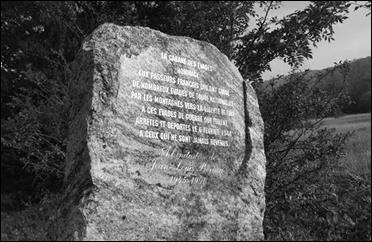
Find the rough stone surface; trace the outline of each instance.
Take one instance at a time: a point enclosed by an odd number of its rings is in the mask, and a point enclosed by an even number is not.
[[[265,160],[263,145],[263,124],[254,90],[249,84],[245,85],[236,67],[214,45],[185,37],[170,36],[148,28],[136,27],[122,27],[106,23],[95,30],[86,40],[70,70],[70,90],[71,106],[65,182],[66,186],[65,196],[60,207],[60,214],[53,230],[57,239],[62,240],[263,240],[262,226],[265,204],[264,198]],[[193,88],[140,76],[139,69],[181,78],[229,91],[228,99],[234,103],[226,109],[233,112],[233,116],[223,116],[232,135],[224,138],[228,143],[228,147],[192,143],[179,140],[152,139],[139,136],[140,130],[165,131],[180,135],[215,137],[211,135],[136,124],[136,118],[145,117],[160,121],[193,124],[197,122],[142,112],[142,107],[162,108],[175,111],[197,114],[202,112],[150,102],[143,99],[146,94],[219,107],[224,105],[207,103],[202,101],[147,89],[136,89],[133,80],[191,91],[198,91]],[[191,67],[184,63],[162,58],[162,53],[181,57],[211,66],[210,70],[197,66]],[[179,74],[180,67],[198,72],[199,78]],[[141,101],[133,96],[133,90],[142,93]],[[216,97],[221,95],[198,90]],[[207,117],[218,117],[214,114],[203,114]],[[213,123],[207,127],[221,127]]]

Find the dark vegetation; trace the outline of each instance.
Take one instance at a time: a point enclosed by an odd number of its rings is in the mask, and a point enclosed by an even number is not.
[[[344,85],[328,90],[323,87],[322,82],[334,72],[342,73],[342,81],[346,82],[350,67],[348,63],[344,63],[324,72],[320,72],[315,76],[306,72],[293,74],[287,77],[286,82],[276,88],[266,84],[256,88],[260,100],[262,116],[265,121],[265,148],[268,161],[267,170],[266,193],[267,210],[264,223],[266,238],[274,240],[366,240],[370,240],[371,212],[370,193],[371,181],[371,172],[360,175],[350,174],[341,160],[345,155],[345,144],[351,133],[336,133],[331,129],[322,128],[322,122],[327,116],[341,113],[342,104],[350,102],[347,90]]]
[[[337,69],[332,71],[330,67],[322,70],[310,70],[306,71],[306,77],[308,85],[314,85],[318,80],[318,76],[322,74],[325,75],[317,86],[328,92],[332,92],[332,90],[338,90],[343,89],[349,97],[348,102],[340,103],[340,111],[344,114],[354,114],[371,112],[371,56],[363,58],[349,61],[349,71],[345,81],[341,72]],[[290,80],[290,76],[281,76],[279,77],[267,82],[266,85],[272,85],[275,87],[279,87]]]
[[[268,85],[262,82],[261,74],[270,68],[270,61],[280,58],[295,69],[306,59],[312,58],[311,47],[322,40],[333,41],[333,25],[347,21],[348,12],[371,8],[370,2],[331,1],[311,2],[307,8],[295,12],[281,19],[269,17],[267,13],[279,7],[281,3],[272,1],[250,2],[197,2],[175,1],[117,2],[109,1],[75,2],[54,1],[50,2],[1,2],[1,187],[3,209],[16,210],[42,204],[53,194],[61,191],[65,158],[69,101],[67,92],[69,63],[73,60],[84,38],[102,23],[111,22],[121,25],[140,25],[159,30],[168,34],[187,36],[212,43],[235,62],[244,78],[251,81],[257,92],[265,125],[265,146],[267,158],[266,209],[264,228],[266,238],[278,240],[313,239],[326,240],[357,239],[370,240],[371,214],[370,173],[359,177],[351,176],[340,163],[348,134],[338,134],[320,126],[321,120],[332,114],[370,111],[365,103],[370,103],[370,72],[366,74],[364,64],[350,68],[349,63],[339,63],[334,68],[320,72],[293,73],[280,85]],[[326,88],[328,73],[334,70],[338,75],[335,88]],[[255,5],[264,11],[260,16],[256,11]],[[359,76],[350,80],[349,75]],[[12,195],[14,199],[3,201]]]

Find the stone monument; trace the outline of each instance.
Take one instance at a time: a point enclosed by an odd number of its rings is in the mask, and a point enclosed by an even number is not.
[[[88,37],[70,68],[70,106],[69,135],[65,176],[65,193],[54,228],[56,239],[61,240],[263,240],[265,160],[263,144],[263,124],[254,90],[250,85],[245,83],[236,67],[214,45],[186,37],[171,36],[148,28],[103,24]]]

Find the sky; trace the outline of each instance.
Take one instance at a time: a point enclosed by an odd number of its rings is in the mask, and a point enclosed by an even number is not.
[[[342,60],[351,60],[371,56],[371,15],[366,16],[367,12],[365,9],[354,11],[353,7],[348,16],[350,17],[343,22],[344,23],[334,25],[334,29],[335,33],[333,37],[335,40],[331,42],[323,41],[319,43],[317,48],[313,47],[313,59],[305,61],[305,62],[301,69],[312,69],[314,70],[321,69],[332,66],[334,62],[338,62]],[[301,1],[284,1],[281,8],[272,12],[270,16],[275,16],[282,17],[297,10],[301,10],[307,6],[309,2]],[[263,79],[267,80],[281,74],[287,74],[290,70],[287,64],[286,64],[280,60],[275,60],[271,62],[272,72],[267,71],[263,75]]]

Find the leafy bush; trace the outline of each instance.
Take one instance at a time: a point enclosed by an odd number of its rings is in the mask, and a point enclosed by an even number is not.
[[[317,84],[328,74],[318,74],[317,81],[310,85],[305,73],[292,73],[287,83],[275,88],[275,81],[270,87],[265,84],[256,84],[261,110],[265,124],[265,146],[267,158],[266,200],[267,204],[264,223],[266,238],[272,240],[317,240],[370,239],[370,189],[370,180],[355,178],[341,163],[347,138],[350,137],[350,133],[337,133],[332,130],[321,127],[322,120],[330,114],[339,111],[339,104],[348,99],[343,90],[335,90],[331,93],[318,88]],[[345,63],[335,66],[345,74],[345,81],[349,65]]]
[[[58,205],[61,198],[56,195],[46,195],[36,204],[28,203],[25,209],[20,211],[1,211],[1,241],[23,241],[27,240],[36,241],[50,241],[50,235],[48,234],[49,228],[53,222],[58,212]],[[9,195],[2,194],[1,201],[2,206]],[[8,199],[12,201],[13,197]]]

